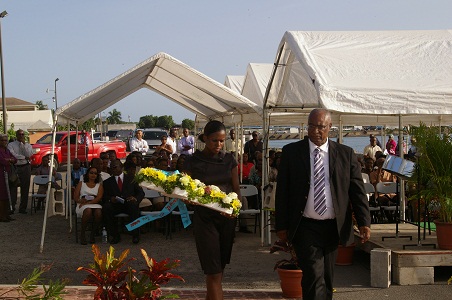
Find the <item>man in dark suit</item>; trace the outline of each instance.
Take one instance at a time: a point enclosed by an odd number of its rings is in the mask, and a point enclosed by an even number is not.
[[[338,244],[347,245],[354,241],[352,217],[353,210],[359,229],[362,243],[366,242],[370,236],[370,213],[361,173],[361,167],[352,149],[344,145],[328,140],[328,133],[332,125],[330,112],[324,109],[315,109],[309,114],[308,125],[308,139],[286,145],[283,149],[280,166],[278,172],[276,199],[276,230],[279,239],[293,244],[303,274],[302,287],[304,300],[332,299],[333,283],[333,274]]]
[[[104,189],[102,213],[106,224],[108,233],[112,237],[110,243],[115,244],[120,241],[120,235],[118,231],[118,225],[114,215],[121,213],[125,213],[129,215],[129,220],[132,221],[140,217],[140,213],[139,204],[144,196],[144,191],[137,183],[133,182],[134,174],[127,174],[123,173],[123,166],[120,160],[115,159],[111,162],[110,167],[112,174],[112,176],[104,181],[103,184]],[[133,238],[132,240],[135,244],[139,242],[139,229],[131,231]]]

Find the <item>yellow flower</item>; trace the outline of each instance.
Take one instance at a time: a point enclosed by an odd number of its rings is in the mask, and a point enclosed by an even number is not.
[[[241,206],[242,206],[240,201],[238,199],[234,199],[231,204],[234,210],[240,210]]]

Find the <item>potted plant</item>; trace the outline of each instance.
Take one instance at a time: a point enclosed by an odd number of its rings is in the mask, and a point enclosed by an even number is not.
[[[337,254],[335,264],[338,265],[344,266],[351,265],[353,264],[353,260],[354,252],[356,244],[352,242],[352,244],[345,246],[341,244],[338,245]]]
[[[143,269],[138,271],[128,266],[129,262],[135,260],[135,258],[126,259],[130,251],[129,249],[124,250],[118,258],[115,257],[115,250],[111,245],[105,255],[101,254],[99,247],[93,243],[92,248],[94,255],[94,263],[87,267],[79,267],[77,271],[83,270],[89,273],[83,282],[83,284],[91,286],[97,286],[94,296],[95,300],[120,299],[146,299],[151,300],[177,297],[177,295],[163,295],[160,285],[166,284],[172,279],[176,279],[184,281],[182,277],[169,272],[171,270],[179,266],[179,260],[172,261],[168,258],[159,262],[148,256],[145,250],[141,248],[141,253],[147,266]]]
[[[278,274],[280,278],[280,283],[283,294],[284,297],[291,298],[302,298],[302,289],[301,285],[302,277],[302,271],[299,266],[295,251],[292,245],[288,242],[276,241],[270,249],[270,253],[273,253],[279,251],[290,253],[291,256],[290,259],[284,259],[280,260],[275,263],[274,270],[277,270]]]
[[[432,127],[428,127],[422,122],[420,126],[414,130],[412,135],[415,139],[415,145],[417,149],[415,174],[419,184],[419,196],[427,202],[431,211],[437,210],[439,216],[435,221],[438,244],[440,249],[452,249],[452,142],[449,135],[438,133],[438,128]]]

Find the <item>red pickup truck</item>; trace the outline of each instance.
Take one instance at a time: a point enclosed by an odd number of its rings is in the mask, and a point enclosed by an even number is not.
[[[76,141],[78,146],[77,156],[82,162],[87,161],[91,161],[91,159],[100,157],[100,153],[112,150],[116,152],[116,156],[120,159],[126,157],[126,144],[121,141],[114,141],[108,142],[94,141],[89,133],[78,132],[77,139],[76,136],[76,132],[72,131],[70,134],[70,146],[71,162],[75,159]],[[52,149],[52,133],[49,133],[40,138],[36,143],[32,145],[33,150],[33,154],[30,159],[32,167],[36,167],[40,165],[43,157],[50,154]],[[56,170],[60,164],[66,164],[67,160],[68,136],[68,132],[56,132],[55,149],[54,151],[56,160],[54,160]]]

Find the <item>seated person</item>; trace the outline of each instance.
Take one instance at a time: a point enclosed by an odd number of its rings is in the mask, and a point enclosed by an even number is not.
[[[90,163],[90,167],[91,166],[95,167],[100,175],[100,181],[101,183],[105,180],[110,177],[110,174],[103,171],[104,170],[105,162],[100,159],[101,158],[93,158]]]
[[[110,173],[109,166],[110,161],[109,158],[109,154],[106,152],[102,152],[100,155],[100,159],[101,159],[103,163],[102,168],[102,172],[108,173],[108,174]]]
[[[157,152],[161,156],[164,152],[169,158],[172,153],[173,153],[173,149],[172,146],[168,143],[167,142],[167,136],[165,135],[164,134],[161,138],[161,145],[157,146],[155,152]]]
[[[370,173],[374,171],[374,161],[373,159],[369,157],[365,157],[364,160],[364,165],[361,171],[363,178],[363,179],[365,183],[369,183],[370,181]]]
[[[117,159],[116,152],[114,150],[110,150],[108,151],[107,151],[109,159],[108,167],[110,167],[111,162]]]
[[[136,163],[138,168],[139,168],[143,167],[144,163],[143,154],[137,151],[133,151],[135,152],[130,153],[135,155],[137,159],[137,163]]]
[[[126,174],[130,174],[134,175],[137,173],[136,171],[138,168],[134,163],[130,161],[129,162],[126,161],[125,165],[124,163],[124,173]],[[149,211],[151,210],[152,203],[149,199],[145,198],[143,198],[139,205],[140,210]]]
[[[138,158],[136,154],[132,153],[130,153],[126,158],[126,163],[130,162],[131,163],[136,167],[135,169],[135,173],[137,173],[141,168],[141,164],[138,163]]]
[[[71,181],[71,185],[72,195],[75,190],[75,188],[78,184],[81,179],[82,179],[84,174],[86,174],[87,169],[81,166],[81,162],[80,159],[76,158],[75,158],[72,165],[71,175],[70,179]]]
[[[158,169],[162,170],[167,171],[169,170],[168,163],[168,158],[165,156],[161,156],[163,157],[159,157],[156,162],[155,168]]]
[[[384,157],[380,157],[375,163],[375,166],[377,169],[370,173],[369,178],[370,176],[370,182],[376,187],[378,182],[397,182],[397,177],[389,172],[382,169],[385,159]],[[395,204],[398,200],[396,194],[392,193],[391,194],[381,195],[376,199],[376,203],[383,206],[387,206],[393,204]],[[393,218],[388,212],[387,217],[390,222],[392,222]]]
[[[139,205],[144,196],[144,191],[134,180],[134,176],[123,172],[123,165],[120,160],[113,160],[110,164],[110,168],[112,171],[112,176],[104,181],[103,186],[104,186],[103,205],[102,213],[107,226],[107,231],[111,237],[110,244],[117,244],[120,240],[120,235],[118,229],[118,223],[115,219],[115,215],[121,213],[125,213],[129,215],[129,221],[131,222],[140,217],[140,212]],[[132,242],[136,244],[139,242],[139,229],[131,230],[132,238]]]
[[[241,172],[243,172],[242,177],[242,184],[249,184],[249,176],[251,169],[254,165],[253,163],[248,161],[248,153],[243,153],[242,158],[243,156],[243,163],[239,163],[241,162],[239,155],[238,162],[238,169],[239,179],[240,177]]]
[[[146,159],[145,162],[145,167],[149,168],[153,168],[155,166],[154,164],[156,160],[156,157],[155,156],[151,156],[151,157]]]
[[[183,172],[183,168],[185,160],[187,156],[188,155],[181,154],[178,158],[177,160],[176,169],[177,170],[180,172]]]
[[[82,181],[78,183],[74,193],[74,200],[76,203],[76,215],[81,218],[80,242],[83,246],[87,244],[85,233],[87,227],[90,220],[94,219],[93,227],[92,228],[89,241],[91,244],[95,243],[95,234],[100,228],[102,221],[102,208],[101,203],[103,195],[103,187],[100,183],[100,176],[97,169],[91,166],[88,169],[87,173],[83,175]]]
[[[47,155],[42,158],[42,160],[41,164],[36,170],[36,175],[49,175],[50,171],[50,157],[51,156]],[[52,174],[53,180],[52,178],[51,187],[57,190],[61,189],[60,185],[55,181],[57,180],[61,180],[61,174],[57,173],[55,169],[53,169]],[[43,184],[45,185],[39,185],[37,194],[46,194],[47,190],[47,184]],[[38,200],[38,208],[36,209],[40,209],[43,199]]]

